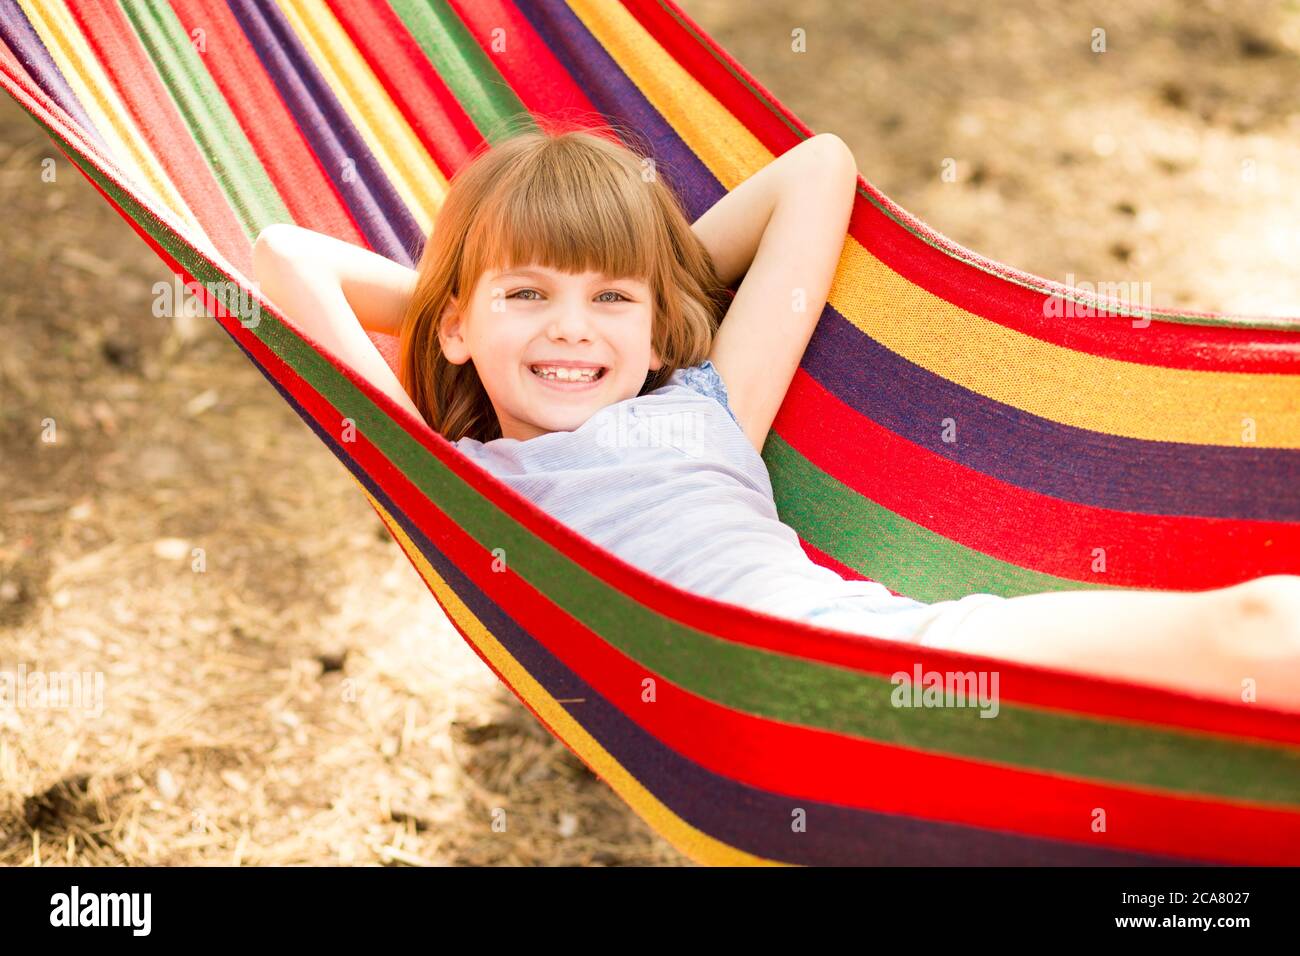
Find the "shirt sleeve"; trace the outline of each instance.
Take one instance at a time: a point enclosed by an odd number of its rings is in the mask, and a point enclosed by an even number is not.
[[[485,464],[486,450],[483,444],[473,438],[463,437],[451,442],[452,446],[463,455],[481,464]]]
[[[711,360],[706,360],[699,365],[678,370],[676,376],[680,384],[704,396],[715,399],[728,413],[737,424],[739,423],[729,405],[726,386]]]

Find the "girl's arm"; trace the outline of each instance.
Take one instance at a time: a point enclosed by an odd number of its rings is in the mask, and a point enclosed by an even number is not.
[[[377,254],[326,235],[289,224],[274,224],[262,230],[253,246],[253,269],[261,291],[286,317],[366,379],[420,418],[417,409],[384,358],[367,335],[366,330],[398,335],[406,306],[414,289],[417,272]]]
[[[856,163],[849,148],[836,135],[823,133],[800,143],[745,180],[701,216],[691,227],[707,249],[723,282],[729,285],[744,276],[714,340],[710,356],[727,387],[730,404],[746,435],[760,452],[825,304],[844,244],[858,181]]]
[[[919,645],[1169,687],[1242,703],[1246,679],[1251,681],[1263,706],[1300,710],[1300,575],[1271,575],[1208,591],[1188,592],[1121,590],[1062,591],[1027,594],[975,606],[956,628],[928,640],[922,630]]]

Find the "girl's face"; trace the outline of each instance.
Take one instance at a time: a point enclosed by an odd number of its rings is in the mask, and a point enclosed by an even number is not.
[[[571,274],[535,265],[518,265],[484,272],[467,302],[450,303],[439,333],[443,353],[455,365],[472,360],[500,421],[502,437],[525,440],[554,431],[574,431],[603,407],[639,395],[649,372],[663,367],[651,345],[653,304],[650,286],[637,279],[608,277],[594,272]]]

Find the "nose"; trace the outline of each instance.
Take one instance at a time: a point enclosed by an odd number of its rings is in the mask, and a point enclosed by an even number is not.
[[[576,303],[556,310],[557,312],[548,328],[548,337],[554,340],[562,340],[572,342],[589,341],[591,336],[591,325],[583,303]]]

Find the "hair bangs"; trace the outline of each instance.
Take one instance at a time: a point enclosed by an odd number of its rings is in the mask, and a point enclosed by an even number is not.
[[[664,231],[654,198],[634,170],[616,161],[596,162],[576,163],[562,156],[558,162],[536,162],[515,174],[502,176],[480,208],[467,239],[461,277],[463,287],[471,288],[479,276],[490,270],[537,265],[573,274],[589,272],[650,282],[656,270],[655,253],[664,246]]]

